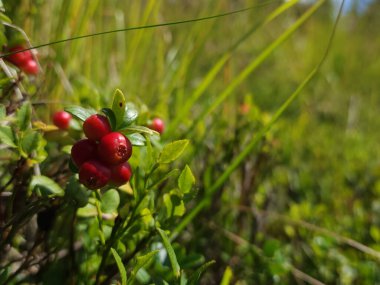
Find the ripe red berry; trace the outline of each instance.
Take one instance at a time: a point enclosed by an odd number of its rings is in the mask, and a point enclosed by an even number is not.
[[[165,128],[165,125],[163,120],[159,118],[154,118],[149,126],[149,128],[156,131],[161,134],[162,134]]]
[[[132,170],[130,165],[127,161],[125,163],[114,166],[111,169],[111,173],[110,184],[115,187],[123,185],[129,181],[132,175]]]
[[[81,167],[79,171],[79,182],[81,183],[89,189],[93,190],[101,188],[105,186],[108,182],[110,178],[111,173],[110,169],[99,162],[95,160],[92,160],[85,162]]]
[[[111,127],[106,116],[96,114],[91,116],[86,119],[83,125],[83,130],[87,138],[92,139],[90,140],[98,141],[104,136],[111,132]]]
[[[87,161],[96,159],[96,154],[97,146],[96,142],[92,141],[88,139],[84,139],[79,141],[74,144],[71,150],[71,158],[74,164],[79,168]]]
[[[34,75],[38,74],[39,70],[39,68],[37,62],[33,59],[29,59],[29,60],[23,63],[19,66],[21,70],[28,74],[30,74]]]
[[[122,163],[126,161],[131,157],[132,153],[132,145],[128,138],[127,138],[122,134],[118,132],[112,132],[102,137],[98,146],[98,155],[101,160],[105,163],[110,165],[114,165]]]
[[[30,50],[27,51],[21,52],[7,56],[6,59],[7,60],[12,63],[18,66],[20,66],[24,64],[28,61],[32,59],[34,59]],[[9,48],[9,52],[14,52],[19,51],[25,49],[25,47],[21,46],[15,46],[10,49]]]
[[[58,128],[63,129],[68,129],[72,118],[72,116],[68,113],[64,111],[59,111],[53,114],[53,122]]]

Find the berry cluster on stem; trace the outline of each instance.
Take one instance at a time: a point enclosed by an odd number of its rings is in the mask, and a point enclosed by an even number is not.
[[[128,161],[132,154],[132,145],[128,138],[119,132],[113,132],[107,118],[102,115],[96,114],[87,118],[83,125],[83,130],[87,138],[79,141],[72,146],[71,153],[71,158],[73,163],[79,170],[79,182],[91,190],[99,189],[108,185],[113,187],[117,187],[127,183],[132,175],[132,171]]]

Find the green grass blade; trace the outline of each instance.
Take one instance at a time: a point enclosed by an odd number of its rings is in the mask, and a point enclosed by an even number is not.
[[[184,218],[177,226],[172,233],[171,239],[173,240],[203,209],[207,207],[214,193],[226,182],[229,177],[252,151],[290,105],[298,96],[305,87],[314,77],[319,71],[326,59],[332,43],[339,20],[340,19],[345,0],[342,0],[340,8],[325,51],[320,61],[317,65],[306,77],[299,85],[296,89],[280,107],[276,112],[267,125],[266,125],[255,135],[253,139],[237,157],[232,162],[229,166],[213,185],[209,190],[207,196],[202,199]]]
[[[43,44],[38,45],[28,48],[0,55],[0,58],[3,58],[13,54],[24,52],[28,50],[37,49],[44,47],[53,45],[72,41],[86,38],[93,37],[110,34],[121,32],[133,31],[134,30],[148,29],[160,27],[176,25],[196,22],[209,20],[228,16],[241,13],[267,5],[271,3],[277,2],[279,1],[270,0],[272,1],[267,1],[253,6],[241,9],[223,13],[215,15],[186,20],[169,22],[156,24],[145,25],[133,27],[112,30],[95,33],[84,35],[76,36],[69,38],[55,41]]]
[[[296,4],[300,0],[292,0],[284,3],[267,16],[264,21],[260,23],[255,25],[249,30],[232,45],[229,49],[215,64],[209,71],[200,85],[196,89],[194,92],[184,104],[183,108],[181,108],[181,111],[171,123],[168,127],[167,134],[171,135],[172,133],[189,113],[191,109],[195,103],[204,93],[208,86],[212,83],[216,76],[226,63],[231,57],[233,53],[238,47],[242,43],[257,30],[266,24],[272,21],[277,17]]]
[[[233,274],[232,270],[230,266],[227,266],[224,272],[221,283],[219,284],[224,285],[229,285],[233,276]]]
[[[283,43],[307,21],[322,5],[327,0],[320,0],[311,7],[290,27],[271,44],[255,59],[233,80],[227,87],[213,102],[210,106],[203,111],[191,127],[190,132],[197,126],[197,124],[204,120],[205,117],[212,112],[230,96],[237,87],[262,63],[271,55],[273,51],[277,48]]]

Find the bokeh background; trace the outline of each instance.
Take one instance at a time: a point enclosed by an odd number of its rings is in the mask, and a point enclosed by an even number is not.
[[[253,71],[234,87],[230,95],[206,115],[201,116],[239,76],[242,70],[254,61],[317,1],[300,1],[270,21],[264,21],[284,1],[222,0],[195,1],[153,0],[148,1],[84,0],[13,0],[3,2],[14,23],[24,29],[33,46],[86,34],[138,26],[198,18],[254,6],[251,10],[210,20],[109,34],[52,45],[38,49],[38,56],[44,73],[37,78],[37,88],[30,90],[40,119],[49,123],[52,113],[68,104],[77,104],[97,108],[109,102],[115,88],[121,88],[130,101],[150,109],[153,114],[164,119],[167,127],[162,139],[167,142],[180,138],[191,139],[192,147],[185,159],[196,175],[198,192],[197,198],[186,207],[190,210],[207,196],[207,191],[245,147],[255,136],[322,58],[335,21],[340,1],[327,1],[283,43],[279,46]],[[204,284],[217,284],[231,272],[233,284],[308,284],[380,284],[380,93],[380,36],[380,1],[351,1],[346,2],[328,57],[317,76],[309,83],[257,146],[212,198],[211,202],[186,228],[177,239],[178,249],[186,254],[202,252],[206,260],[214,259],[217,263],[208,270],[203,280]],[[224,57],[220,70],[207,83],[208,73]],[[198,89],[206,82],[205,90]]]

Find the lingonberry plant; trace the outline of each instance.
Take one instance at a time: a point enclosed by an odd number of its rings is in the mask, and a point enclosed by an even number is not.
[[[70,121],[83,122],[83,131],[65,132],[70,139],[60,141],[51,136],[51,132],[61,132],[34,118],[32,105],[27,101],[17,110],[14,121],[1,104],[0,114],[3,124],[0,128],[0,140],[11,150],[10,157],[14,162],[8,176],[9,181],[0,190],[16,201],[8,204],[1,212],[3,221],[1,225],[2,237],[0,247],[2,259],[9,261],[0,271],[0,284],[13,284],[19,282],[39,282],[56,266],[63,266],[69,271],[68,280],[75,284],[81,280],[81,284],[108,284],[121,278],[123,285],[128,276],[128,284],[142,281],[141,272],[154,275],[156,280],[194,284],[209,263],[194,271],[193,266],[181,271],[180,263],[182,259],[177,257],[164,228],[169,230],[185,212],[185,203],[193,197],[194,176],[187,165],[181,171],[172,164],[185,150],[189,142],[181,139],[162,146],[158,132],[139,125],[138,108],[134,105],[126,102],[124,95],[117,89],[110,108],[104,108],[98,111],[77,106],[68,106],[65,111],[54,114],[53,121],[59,128],[66,129]],[[33,229],[36,235],[26,256],[19,261],[12,261],[12,252],[17,249],[15,243],[32,224],[34,218],[38,227]],[[19,193],[23,193],[24,204],[15,209]],[[28,256],[36,257],[39,265],[37,270],[31,270],[35,263]],[[169,262],[171,270],[162,270],[163,262]]]
[[[38,74],[39,70],[38,65],[34,58],[32,52],[30,51],[31,50],[21,51],[26,49],[26,47],[17,45],[6,50],[6,51],[11,52],[12,52],[22,51],[17,53],[10,55],[4,58],[16,66],[21,70],[28,74],[34,75]]]

